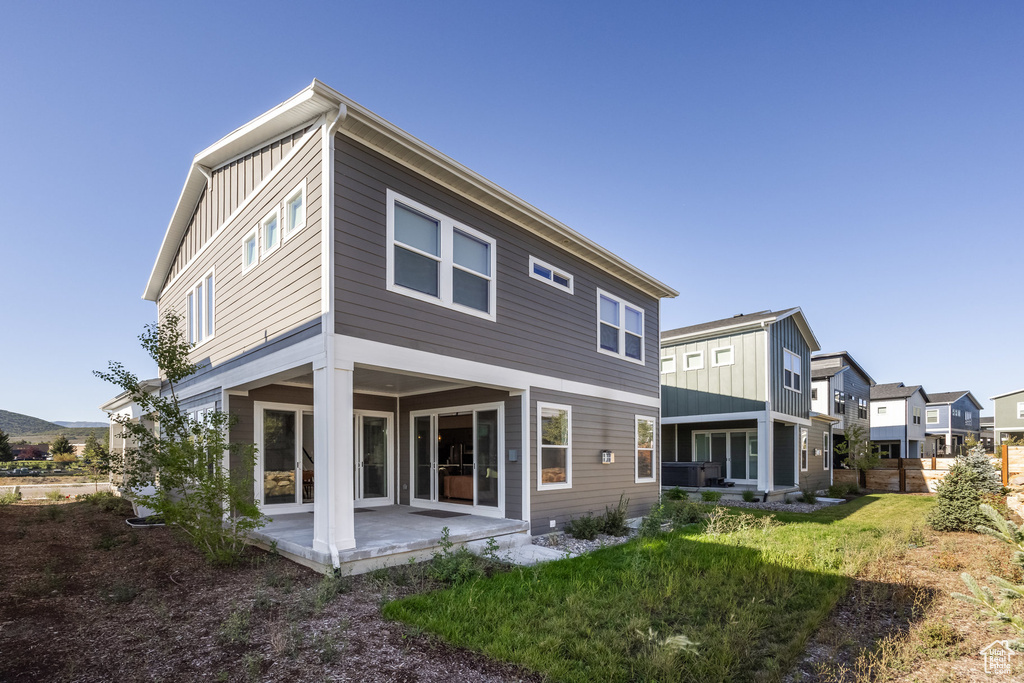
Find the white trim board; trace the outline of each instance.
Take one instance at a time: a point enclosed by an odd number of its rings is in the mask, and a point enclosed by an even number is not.
[[[765,410],[697,415],[669,417],[662,417],[661,422],[662,425],[678,424],[691,424],[707,422],[716,422],[738,420],[761,420],[766,419],[767,414]]]

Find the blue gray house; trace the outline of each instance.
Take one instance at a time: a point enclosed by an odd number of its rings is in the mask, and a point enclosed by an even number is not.
[[[965,441],[970,438],[980,440],[980,412],[982,407],[969,390],[931,393],[926,408],[925,423],[930,455],[954,455],[959,454]]]

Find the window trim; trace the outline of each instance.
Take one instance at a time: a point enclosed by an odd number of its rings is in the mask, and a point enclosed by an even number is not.
[[[1017,402],[1017,419],[1024,419],[1024,401],[1020,402]]]
[[[806,472],[809,468],[809,431],[807,427],[800,427],[799,434],[800,472]]]
[[[879,415],[888,415],[887,410],[888,406],[886,405],[879,405],[876,410],[876,414]]]
[[[215,299],[217,290],[216,283],[215,268],[211,268],[193,283],[186,295],[186,338],[192,345],[193,349],[199,348],[215,337],[217,328],[215,316],[217,307]],[[203,335],[201,340],[196,341],[195,330],[195,317],[198,312],[204,317],[202,322],[208,324],[201,331]],[[196,309],[195,302],[199,288],[202,287],[203,302],[201,311]],[[213,296],[209,294],[208,286],[213,284]]]
[[[683,352],[683,370],[684,372],[704,369],[704,351],[702,350]],[[691,357],[699,359],[697,364],[691,364],[690,361]]]
[[[925,414],[925,425],[936,425],[940,423],[939,416],[939,409],[926,409]],[[930,419],[934,415],[934,420]]]
[[[656,418],[649,416],[635,415],[634,428],[634,483],[652,483],[657,481],[657,455],[658,451],[657,446],[657,442],[658,422]],[[639,426],[641,421],[650,421],[652,425],[651,449],[641,449],[639,442]],[[651,477],[639,477],[639,456],[641,450],[651,450]]]
[[[537,491],[568,489],[572,489],[572,406],[568,405],[543,402],[538,401],[536,405],[536,441],[537,451],[536,456],[537,468]],[[563,446],[554,446],[560,448],[565,448],[566,474],[566,482],[543,483],[543,450],[542,413],[543,409],[565,410],[567,414],[568,425],[567,430],[567,443]]]
[[[721,346],[710,349],[711,363],[712,367],[717,367],[730,366],[735,364],[735,354],[734,345],[727,346]],[[717,358],[719,351],[727,350],[729,354],[729,362],[718,362]]]
[[[282,203],[281,243],[285,243],[291,236],[301,231],[308,223],[308,207],[306,183],[306,179],[304,179],[292,191],[286,195]],[[288,226],[288,222],[290,215],[288,208],[289,203],[297,196],[301,196],[302,200],[302,218],[301,222],[295,226]]]
[[[822,443],[823,445],[822,451],[823,459],[823,470],[827,471],[830,469],[831,449],[831,433],[824,430]]]
[[[673,374],[676,372],[677,364],[677,360],[675,355],[668,356],[660,356],[660,374]]]
[[[913,406],[912,413],[912,424],[921,424],[922,415],[921,414],[921,406]]]
[[[259,221],[258,228],[260,236],[260,245],[261,257],[265,258],[278,249],[282,243],[282,230],[280,211],[280,205],[277,205],[270,211]],[[277,223],[277,238],[276,243],[272,246],[266,245],[266,227],[271,219],[275,219]]]
[[[242,273],[244,274],[254,269],[260,262],[260,248],[259,229],[256,226],[242,237]],[[246,252],[245,245],[251,239],[255,241],[254,256],[253,262],[247,266],[246,263]]]
[[[436,210],[398,193],[391,189],[387,189],[386,220],[386,247],[387,291],[452,310],[495,322],[496,318],[497,298],[496,294],[497,274],[496,260],[497,244],[495,238],[457,221]],[[395,283],[395,252],[396,244],[404,249],[416,249],[395,241],[395,206],[397,202],[415,211],[423,214],[438,222],[440,252],[439,256],[428,255],[439,262],[438,297],[433,296]],[[489,245],[489,277],[472,270],[473,274],[488,281],[488,312],[483,311],[453,302],[453,271],[462,268],[454,263],[454,233],[456,229]]]
[[[532,255],[529,256],[528,274],[532,278],[545,283],[561,291],[574,295],[574,277],[568,274],[564,269],[558,268]],[[551,272],[553,277],[548,278],[536,273],[534,268],[538,265]],[[564,286],[554,281],[555,273],[568,281],[568,285]]]
[[[783,347],[783,385],[785,389],[798,393],[802,393],[803,386],[802,377],[802,369],[803,365],[801,356],[787,348]],[[790,356],[795,357],[800,364],[800,372],[793,372],[793,370],[789,370],[791,376],[799,377],[800,388],[795,388],[786,383],[786,362]]]
[[[646,351],[646,327],[647,317],[645,309],[605,290],[598,288],[596,299],[596,329],[597,333],[596,348],[599,353],[610,356],[639,365],[645,365]],[[601,297],[605,297],[619,304],[621,308],[620,315],[620,323],[617,327],[619,352],[612,352],[601,347],[601,324],[612,325],[601,320]],[[626,307],[639,312],[641,316],[640,358],[638,359],[627,356],[625,352],[626,328],[625,312]]]

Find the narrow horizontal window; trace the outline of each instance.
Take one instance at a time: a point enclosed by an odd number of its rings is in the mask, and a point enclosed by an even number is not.
[[[676,358],[673,356],[669,356],[665,357],[661,357],[661,373],[663,374],[676,373]]]
[[[566,272],[556,267],[533,256],[530,256],[529,263],[529,274],[531,278],[539,280],[563,290],[573,293],[573,277]]]
[[[727,347],[720,347],[712,350],[712,366],[717,367],[734,364],[734,346],[729,346]]]
[[[703,369],[704,365],[704,356],[703,351],[684,352],[683,359],[683,367],[684,371],[690,371]]]

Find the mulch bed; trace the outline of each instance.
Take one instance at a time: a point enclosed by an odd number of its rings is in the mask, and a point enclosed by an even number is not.
[[[379,608],[384,601],[437,586],[426,583],[422,573],[403,568],[343,580],[347,591],[318,606],[316,598],[323,576],[282,558],[252,548],[238,567],[214,568],[169,528],[131,529],[124,523],[131,511],[105,512],[87,502],[18,504],[0,508],[0,672],[0,681],[341,681],[504,681],[541,680],[528,672],[446,644],[381,617]]]

